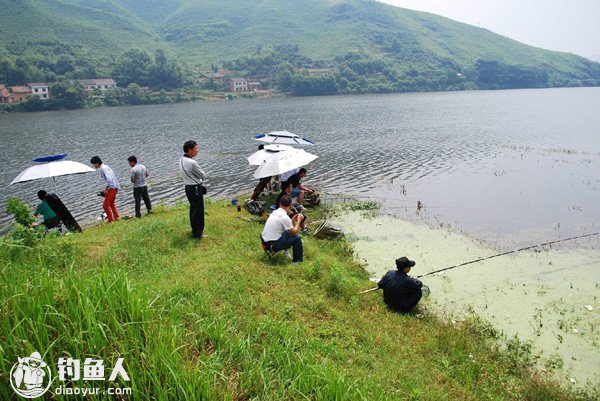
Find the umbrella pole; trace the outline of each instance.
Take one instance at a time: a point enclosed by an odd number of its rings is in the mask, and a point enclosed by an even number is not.
[[[61,220],[60,228],[61,230],[61,236],[64,236],[66,232],[66,229],[64,224]],[[54,186],[54,193],[57,194],[57,189],[56,178],[55,176],[51,178],[53,178]]]

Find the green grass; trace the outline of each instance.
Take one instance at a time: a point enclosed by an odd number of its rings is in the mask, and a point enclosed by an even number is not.
[[[426,302],[412,315],[391,314],[382,303],[380,292],[358,295],[359,291],[372,286],[361,266],[355,262],[349,243],[304,237],[305,263],[293,265],[278,256],[270,263],[260,248],[261,223],[240,219],[249,215],[221,202],[207,204],[207,237],[199,243],[191,239],[186,207],[158,208],[152,216],[89,228],[81,234],[43,241],[34,248],[26,248],[4,239],[0,245],[0,399],[15,399],[8,384],[8,372],[17,359],[39,349],[51,366],[62,355],[103,358],[109,367],[120,354],[131,377],[135,400],[508,400],[562,400],[585,399],[583,395],[570,394],[529,369],[521,346],[516,354],[501,350],[494,338],[495,333],[479,323],[448,325],[430,313]],[[324,210],[310,210],[311,220],[319,219]]]

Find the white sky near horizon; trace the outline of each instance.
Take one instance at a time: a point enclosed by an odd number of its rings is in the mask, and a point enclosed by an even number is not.
[[[546,49],[573,53],[600,62],[600,0],[434,0],[378,0],[384,3],[415,10],[424,11],[483,28],[526,44]]]

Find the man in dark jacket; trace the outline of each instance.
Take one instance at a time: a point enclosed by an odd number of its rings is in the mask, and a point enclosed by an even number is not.
[[[378,287],[384,290],[384,301],[389,308],[395,311],[404,313],[408,312],[416,306],[422,296],[421,288],[423,285],[421,281],[417,279],[409,277],[407,274],[416,263],[410,260],[406,257],[401,257],[396,260],[397,271],[388,271],[382,279],[378,283]]]

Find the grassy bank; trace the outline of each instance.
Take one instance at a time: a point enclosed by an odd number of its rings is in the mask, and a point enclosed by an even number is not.
[[[3,241],[0,246],[0,399],[16,399],[8,383],[8,373],[18,358],[39,349],[50,366],[61,356],[105,359],[108,375],[117,357],[123,355],[134,393],[123,399],[148,400],[386,400],[562,400],[585,399],[583,395],[571,394],[531,372],[522,348],[501,351],[484,325],[473,322],[449,326],[428,313],[426,301],[415,314],[403,316],[389,312],[382,303],[380,293],[357,296],[358,291],[372,286],[362,268],[355,261],[348,243],[304,237],[305,263],[292,265],[280,256],[269,263],[261,250],[258,236],[263,225],[238,218],[250,216],[223,203],[207,204],[207,237],[199,243],[191,239],[186,208],[159,209],[151,216],[88,229],[83,234],[48,240],[31,249]],[[106,394],[105,399],[120,399]]]

